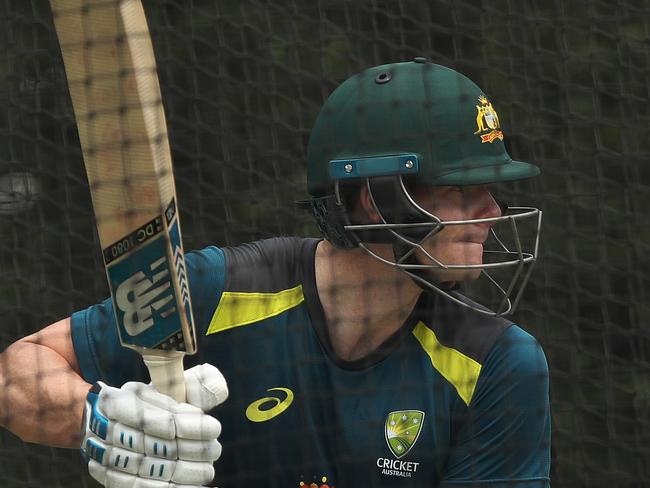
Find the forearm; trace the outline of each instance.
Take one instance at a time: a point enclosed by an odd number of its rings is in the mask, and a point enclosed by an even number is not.
[[[19,341],[0,354],[0,424],[18,436],[24,441],[59,447],[75,448],[79,447],[85,395],[90,387],[73,369],[65,358],[49,347],[35,343]]]

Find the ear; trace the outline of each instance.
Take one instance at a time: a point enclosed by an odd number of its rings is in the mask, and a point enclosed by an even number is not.
[[[381,223],[381,219],[374,204],[367,186],[365,185],[361,187],[359,194],[359,205],[363,212],[364,217],[368,219],[370,223]]]

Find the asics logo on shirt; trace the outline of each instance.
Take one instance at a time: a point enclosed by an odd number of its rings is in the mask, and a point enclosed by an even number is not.
[[[284,393],[283,398],[272,396],[261,398],[251,403],[247,408],[245,413],[247,419],[253,422],[264,422],[270,420],[284,412],[291,404],[294,398],[294,394],[290,389],[281,387],[267,389],[268,392],[278,391]]]

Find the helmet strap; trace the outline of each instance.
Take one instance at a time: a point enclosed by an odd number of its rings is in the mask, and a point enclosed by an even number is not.
[[[345,229],[345,225],[350,225],[350,221],[347,209],[344,202],[340,201],[337,195],[329,195],[322,197],[312,197],[310,201],[310,209],[322,234],[337,248],[342,249],[352,249],[357,248],[359,244],[359,240],[355,234]]]

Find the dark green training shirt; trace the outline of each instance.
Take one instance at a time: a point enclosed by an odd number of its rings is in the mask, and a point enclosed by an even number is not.
[[[432,293],[424,293],[402,328],[370,355],[358,361],[344,362],[332,350],[315,284],[315,239],[277,238],[230,248],[210,247],[187,255],[192,300],[198,332],[198,355],[186,358],[186,368],[206,361],[220,368],[229,383],[230,399],[211,412],[222,422],[223,455],[215,464],[215,483],[222,488],[236,487],[293,488],[312,485],[343,488],[376,487],[547,487],[549,483],[550,425],[547,364],[541,348],[534,338],[507,320],[487,317]],[[149,380],[140,356],[119,346],[111,301],[107,301],[72,315],[73,342],[84,378],[90,383],[99,380],[118,386],[129,380]]]

